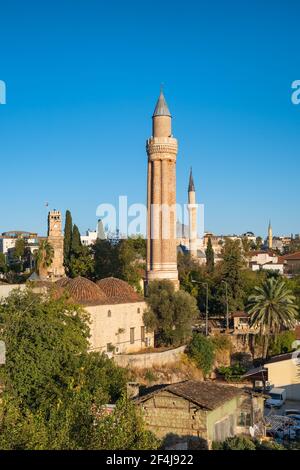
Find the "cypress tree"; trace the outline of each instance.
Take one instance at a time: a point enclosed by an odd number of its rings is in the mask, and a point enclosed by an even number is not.
[[[72,234],[73,227],[72,222],[72,218],[71,213],[68,209],[66,212],[65,218],[64,239],[64,264],[66,268],[69,265],[71,252]]]
[[[82,246],[79,229],[78,229],[77,225],[74,224],[72,234],[71,249],[71,253],[72,255],[77,254],[79,254],[81,251]]]
[[[211,238],[209,237],[207,245],[206,254],[206,263],[207,269],[210,273],[211,272],[214,270],[214,253],[212,245]]]

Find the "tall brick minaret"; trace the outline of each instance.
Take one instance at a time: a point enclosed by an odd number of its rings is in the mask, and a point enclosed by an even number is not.
[[[147,282],[157,279],[170,279],[174,284],[177,289],[179,286],[177,264],[176,229],[176,172],[177,140],[172,137],[172,131],[171,126],[172,122],[171,115],[162,91],[161,90],[152,118],[153,125],[152,129],[152,137],[147,140],[148,168],[147,199],[147,206],[148,210],[147,221]]]
[[[64,238],[62,232],[62,222],[61,211],[53,210],[48,213],[48,242],[52,245],[54,252],[53,260],[51,265],[48,269],[48,275],[53,279],[65,276],[65,271],[63,263],[64,257]]]

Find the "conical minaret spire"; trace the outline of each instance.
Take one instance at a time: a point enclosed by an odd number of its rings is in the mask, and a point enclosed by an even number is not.
[[[171,113],[170,112],[165,98],[163,92],[161,88],[160,94],[153,114],[153,117],[158,116],[166,116],[171,117]]]
[[[192,170],[192,166],[190,169],[189,184],[188,188],[188,192],[192,192],[193,190],[195,193],[195,187],[193,177]]]

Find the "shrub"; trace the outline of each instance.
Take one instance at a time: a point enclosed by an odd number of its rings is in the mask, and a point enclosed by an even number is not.
[[[246,369],[239,363],[227,367],[223,366],[218,369],[218,373],[224,376],[225,380],[228,382],[237,382],[241,380],[241,376],[246,372]]]
[[[250,438],[242,436],[234,436],[236,437],[231,437],[220,443],[221,442],[213,442],[212,446],[213,450],[256,450],[256,446],[254,441]]]
[[[195,333],[189,345],[188,350],[188,355],[194,360],[197,365],[202,371],[204,375],[208,375],[211,371],[214,361],[215,356],[214,347],[212,341],[208,338],[201,334]]]

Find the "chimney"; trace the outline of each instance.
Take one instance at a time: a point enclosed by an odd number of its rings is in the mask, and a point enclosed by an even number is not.
[[[139,387],[140,387],[138,382],[128,382],[127,385],[127,398],[129,399],[133,399],[138,397],[139,395]]]

